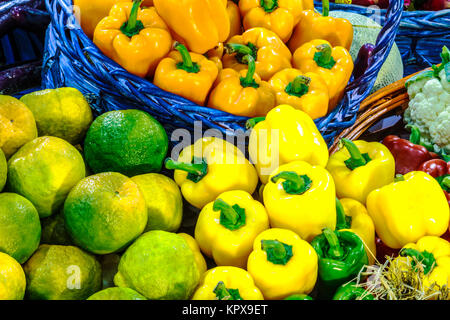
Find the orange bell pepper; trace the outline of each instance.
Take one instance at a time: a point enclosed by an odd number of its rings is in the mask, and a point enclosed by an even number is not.
[[[255,73],[255,63],[253,57],[249,55],[247,56],[249,68],[247,71],[243,70],[240,73],[232,69],[226,69],[226,75],[220,77],[222,79],[212,91],[209,98],[208,107],[228,112],[235,115],[251,117],[264,116],[275,106],[275,95],[272,89],[268,83],[261,80],[259,76]]]
[[[327,83],[318,75],[310,72],[304,74],[297,69],[289,68],[278,72],[270,79],[269,84],[275,92],[276,98],[276,105],[282,105],[286,104],[305,112],[313,119],[315,119],[326,115],[328,110],[329,99]]]
[[[247,30],[256,27],[264,27],[274,32],[285,42],[287,42],[291,36],[294,28],[298,23],[300,19],[300,15],[303,10],[314,9],[313,0],[239,0],[239,6],[243,20],[244,29]]]
[[[322,0],[323,7],[322,14],[316,13],[313,9],[303,11],[300,16],[300,21],[295,28],[288,44],[291,51],[293,52],[305,43],[309,42],[315,39],[320,39],[327,40],[333,47],[340,46],[350,50],[353,39],[353,26],[347,19],[341,18],[336,18],[328,16],[329,10],[329,0]]]
[[[247,65],[243,58],[249,54],[256,60],[256,73],[260,76],[262,80],[268,81],[275,73],[291,66],[292,54],[280,38],[273,32],[267,29],[258,27],[247,30],[241,35],[235,36],[230,39],[225,46],[226,52],[222,60],[224,68],[231,68],[239,71],[247,69]]]
[[[108,16],[102,19],[98,24],[95,30],[93,41],[104,54],[119,64],[125,69],[131,73],[141,77],[152,77],[157,65],[170,51],[173,41],[167,26],[157,13],[154,7],[141,9],[140,5],[143,1],[136,1],[118,3],[113,6]]]
[[[233,1],[229,0],[228,2],[227,0],[227,10],[230,21],[230,30],[229,39],[234,36],[236,35],[240,35],[242,32],[241,14],[240,13],[239,6]]]
[[[354,64],[350,53],[342,46],[332,47],[328,41],[316,39],[306,43],[296,50],[293,56],[293,63],[294,67],[300,70],[304,73],[311,72],[319,74],[324,79],[327,84],[330,98],[329,111],[333,110],[342,98],[344,94],[345,89],[353,71]]]
[[[172,32],[176,40],[186,45],[190,51],[200,54],[204,54],[209,50],[214,48],[219,42],[224,42],[228,39],[230,32],[230,21],[226,6],[226,1],[222,0],[154,0],[154,4],[158,12],[167,24]]]
[[[174,47],[180,52],[172,51],[169,56],[161,61],[156,70],[154,80],[154,84],[164,90],[174,93],[191,100],[199,105],[203,105],[218,74],[218,69],[214,62],[209,60],[203,55],[188,52],[187,48],[183,44],[178,44]]]

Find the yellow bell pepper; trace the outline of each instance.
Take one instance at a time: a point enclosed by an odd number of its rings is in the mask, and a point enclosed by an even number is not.
[[[336,190],[338,198],[352,198],[364,204],[369,193],[374,190],[393,182],[395,175],[395,161],[392,154],[387,147],[380,143],[376,142],[369,142],[358,140],[353,142],[345,138],[341,140],[344,147],[331,155],[326,168],[332,175],[336,185]]]
[[[200,54],[204,54],[221,42],[225,42],[228,38],[230,33],[230,21],[226,6],[226,2],[222,0],[154,0],[154,4],[159,14],[166,22],[173,33],[176,40],[186,44],[190,51]]]
[[[266,82],[261,80],[259,76],[255,73],[255,63],[253,57],[248,54],[249,63],[249,67],[247,71],[243,70],[239,73],[233,69],[229,69],[228,76],[220,76],[223,80],[219,82],[211,92],[208,103],[208,107],[220,110],[239,116],[253,117],[260,116],[265,116],[271,109],[275,107],[275,95],[270,85]]]
[[[255,281],[256,285],[262,292],[265,299],[270,300],[283,299],[293,294],[309,294],[313,289],[317,280],[318,268],[318,258],[316,253],[312,246],[306,241],[301,239],[295,232],[289,230],[277,228],[273,228],[265,231],[258,235],[254,241],[253,250],[249,257],[247,267],[248,271]]]
[[[294,29],[292,36],[290,39],[288,44],[291,52],[295,52],[301,46],[306,43],[316,39],[322,39],[327,41],[334,47],[339,46],[343,47],[349,51],[353,40],[353,26],[348,19],[331,17],[328,15],[329,11],[329,0],[322,0],[323,7],[322,14],[315,12],[313,8],[301,12],[299,22]]]
[[[207,204],[215,200],[223,192],[234,190],[241,190],[246,191],[251,194],[255,191],[258,181],[256,170],[237,147],[226,141],[216,137],[205,137],[197,140],[193,145],[185,147],[181,152],[177,162],[172,159],[167,159],[165,165],[168,170],[175,170],[174,179],[181,189],[182,194],[187,201],[194,206],[201,209]]]
[[[223,64],[224,68],[231,68],[240,71],[248,68],[244,57],[250,54],[256,60],[256,73],[260,76],[262,80],[267,81],[277,72],[291,67],[292,54],[280,38],[273,32],[264,28],[257,27],[247,30],[241,35],[235,36],[228,40],[226,46],[226,52],[223,58]]]
[[[162,89],[179,95],[196,103],[201,106],[205,104],[206,99],[219,72],[218,68],[214,62],[199,54],[188,52],[186,47],[182,44],[178,44],[174,47],[180,52],[172,51],[168,57],[163,59],[159,64],[155,72],[154,84]]]
[[[326,115],[328,111],[329,97],[327,84],[324,81],[319,75],[310,72],[304,74],[297,69],[289,68],[278,72],[270,79],[269,84],[276,93],[276,104],[279,105],[286,104],[305,112],[313,119],[315,119]]]
[[[445,196],[439,184],[433,177],[422,171],[412,171],[401,177],[395,182],[373,191],[367,196],[367,206],[368,212],[374,223],[377,234],[384,244],[391,248],[398,249],[409,243],[414,242],[425,236],[440,236],[444,234],[448,227],[450,219],[449,207]]]
[[[364,205],[356,200],[348,198],[342,198],[341,200],[336,199],[337,218],[336,227],[337,230],[350,231],[357,234],[363,241],[370,266],[374,263],[376,257],[375,228],[372,219],[368,214],[367,210]]]
[[[95,30],[93,41],[104,54],[119,64],[129,72],[141,77],[152,77],[159,62],[168,54],[171,49],[173,41],[167,26],[153,7],[149,8],[140,9],[140,0],[132,2],[125,2],[114,5],[111,9],[108,16],[102,19],[98,24]]]
[[[282,165],[271,174],[269,181],[265,186],[263,192],[263,199],[269,218],[271,227],[282,228],[288,229],[294,231],[303,239],[310,241],[316,236],[322,233],[322,229],[327,227],[334,230],[336,226],[336,219],[335,186],[332,177],[323,167],[317,166],[313,166],[306,162],[302,161],[296,161]]]
[[[263,184],[267,183],[269,175],[279,166],[297,160],[302,160],[308,162],[313,165],[325,167],[328,161],[329,153],[327,145],[310,116],[301,110],[297,110],[288,105],[280,105],[269,112],[264,120],[256,123],[251,132],[249,142],[249,154],[252,161],[255,165],[259,176]],[[256,120],[262,119],[251,119],[247,124],[252,127]]]
[[[330,102],[328,111],[333,110],[337,105],[344,95],[344,91],[352,74],[354,65],[352,58],[348,50],[341,46],[332,47],[328,41],[316,39],[306,43],[299,47],[293,54],[293,66],[305,73],[310,72],[319,74],[326,82],[329,90]]]
[[[261,292],[256,286],[252,277],[246,270],[231,266],[220,266],[209,270],[204,274],[200,281],[200,283],[191,300],[265,300]]]
[[[259,202],[253,199],[251,195],[245,191],[236,190],[223,193],[218,196],[216,200],[206,205],[200,212],[195,229],[195,238],[199,245],[202,252],[207,256],[213,259],[218,266],[232,266],[245,268],[249,254],[252,250],[253,241],[259,233],[269,228],[269,219],[266,211],[263,205]]]
[[[207,270],[207,265],[205,260],[201,252],[200,253],[200,248],[198,244],[194,238],[188,234],[184,233],[178,233],[178,235],[182,236],[186,241],[188,245],[194,254],[194,257],[201,277]]]
[[[228,2],[227,0],[227,10],[230,21],[230,32],[229,36],[227,40],[236,35],[240,35],[242,32],[241,14],[240,13],[239,6],[233,1],[229,0]]]
[[[300,19],[300,15],[303,10],[314,9],[313,0],[239,0],[239,6],[243,20],[243,25],[245,30],[256,27],[263,27],[276,33],[280,37],[283,42],[287,42],[290,38],[294,28],[298,23]]]
[[[399,256],[391,263],[397,263],[399,267],[403,268],[412,267],[420,274],[424,289],[432,289],[436,286],[450,288],[450,243],[444,239],[436,236],[426,236],[421,238],[415,243],[408,243],[401,249]]]

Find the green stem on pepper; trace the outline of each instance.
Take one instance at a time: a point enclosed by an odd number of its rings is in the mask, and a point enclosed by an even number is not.
[[[270,13],[277,9],[278,7],[278,0],[262,0],[260,1],[260,5],[264,10],[265,12]]]
[[[336,230],[347,229],[351,228],[351,222],[352,218],[349,216],[347,216],[341,202],[340,202],[338,198],[336,198],[336,209],[337,215]]]
[[[173,170],[180,170],[184,171],[188,173],[188,179],[194,182],[200,181],[203,177],[207,175],[208,170],[208,166],[206,162],[202,159],[201,163],[197,163],[195,156],[193,160],[194,163],[190,163],[180,162],[174,160],[168,157],[165,161],[165,165],[166,169]]]
[[[355,143],[348,139],[342,137],[341,141],[344,146],[348,151],[350,153],[350,157],[349,159],[345,161],[346,166],[351,170],[353,170],[359,167],[364,166],[369,162],[371,161],[371,159],[367,153],[361,154],[361,153]]]
[[[292,251],[292,246],[286,244],[277,240],[261,240],[261,249],[265,251],[267,255],[267,260],[275,264],[286,265],[293,256]]]
[[[236,204],[231,206],[222,199],[218,199],[214,201],[213,208],[214,211],[221,211],[220,218],[220,224],[226,228],[230,230],[236,230],[245,225],[246,219],[245,210]]]
[[[426,275],[433,270],[434,266],[435,268],[436,261],[433,254],[429,252],[425,251],[421,252],[415,249],[411,248],[405,248],[400,251],[400,255],[404,257],[407,256],[415,258],[415,259],[423,265],[424,270],[424,274]],[[416,263],[413,263],[413,267],[414,265]]]
[[[336,63],[332,55],[332,50],[331,46],[325,43],[317,46],[316,47],[317,52],[314,55],[314,60],[317,64],[319,66],[323,68],[329,69],[333,68]]]
[[[133,0],[133,4],[128,21],[126,21],[120,28],[121,32],[129,37],[131,37],[140,33],[140,31],[144,29],[144,25],[143,25],[142,21],[137,19],[137,16],[139,12],[141,3],[142,3],[142,0]]]
[[[286,193],[296,195],[300,195],[304,193],[310,189],[312,181],[307,175],[300,175],[295,172],[291,171],[282,171],[276,175],[271,178],[272,183],[277,183],[281,179],[285,180],[282,184],[283,188]]]
[[[322,231],[327,241],[329,246],[328,255],[334,259],[338,260],[344,257],[344,251],[335,232],[333,231],[329,228],[324,228]]]
[[[175,49],[179,51],[181,55],[183,61],[177,64],[177,68],[180,69],[184,70],[189,73],[197,73],[200,71],[200,67],[197,63],[193,62],[190,54],[186,47],[182,44],[178,42],[175,46]]]
[[[311,82],[311,78],[301,75],[299,76],[298,76],[291,82],[286,86],[285,91],[287,94],[295,96],[300,97],[308,93],[310,84]]]
[[[254,78],[254,76],[256,68],[255,59],[250,55],[246,55],[244,58],[248,65],[248,70],[246,76],[247,77],[241,77],[240,79],[240,83],[242,87],[246,88],[248,87],[259,88],[259,86],[256,82]]]

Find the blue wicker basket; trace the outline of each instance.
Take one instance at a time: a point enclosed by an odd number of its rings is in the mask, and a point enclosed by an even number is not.
[[[450,46],[450,9],[438,11],[404,11],[401,20],[395,41],[400,51],[403,60],[404,68],[404,77],[432,66],[434,64],[440,63],[440,55],[443,45]],[[362,6],[330,3],[330,10],[334,10],[347,11],[364,15],[369,17],[379,10]],[[381,22],[384,23],[385,19],[385,10],[381,10]]]
[[[46,37],[46,49],[43,66],[43,87],[50,88],[69,86],[79,89],[88,99],[92,107],[97,114],[113,110],[136,108],[146,111],[160,121],[169,133],[178,128],[194,129],[194,121],[201,121],[203,129],[214,128],[227,135],[233,135],[236,129],[244,130],[247,118],[235,116],[228,113],[197,105],[188,100],[160,89],[148,81],[129,73],[116,63],[103,55],[100,51],[84,33],[73,15],[72,0],[46,0],[46,6],[52,18]],[[387,57],[394,42],[395,36],[400,23],[403,7],[403,0],[394,0],[386,11],[385,22],[376,43],[374,63],[363,76],[349,84],[344,98],[330,115],[316,120],[316,124],[328,143],[332,143],[334,137],[341,131],[355,122],[360,103],[369,93],[375,82],[379,70]]]

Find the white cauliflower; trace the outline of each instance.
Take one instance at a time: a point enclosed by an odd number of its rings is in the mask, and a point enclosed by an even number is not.
[[[450,83],[446,77],[445,70],[441,70],[438,77],[427,78],[413,82],[408,85],[408,94],[410,98],[409,106],[405,112],[404,118],[407,123],[418,127],[424,140],[429,143],[435,144],[441,148],[444,148],[447,153],[450,152]]]

